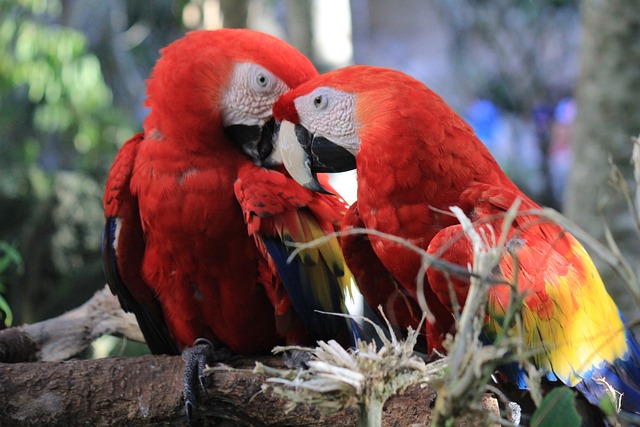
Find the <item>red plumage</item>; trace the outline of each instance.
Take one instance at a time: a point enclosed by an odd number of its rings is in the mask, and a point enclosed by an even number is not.
[[[399,284],[415,303],[423,297],[435,317],[427,326],[427,343],[430,349],[442,350],[444,334],[452,328],[454,311],[465,303],[471,285],[466,267],[476,262],[473,245],[450,208],[456,205],[490,246],[501,248],[497,264],[490,272],[495,283],[488,288],[481,339],[490,344],[500,337],[521,336],[534,366],[551,382],[577,388],[593,406],[609,399],[612,389],[619,393],[621,410],[640,414],[640,346],[605,287],[588,253],[569,232],[537,212],[540,208],[511,182],[472,130],[440,97],[416,80],[400,72],[376,67],[354,66],[320,75],[285,94],[274,106],[274,117],[282,122],[279,142],[287,169],[303,184],[315,189],[314,173],[355,163],[358,177],[357,203],[345,218],[345,228],[362,227],[397,237],[418,247],[418,252],[377,233],[343,239],[344,250],[358,249],[347,255],[365,298],[375,304],[397,295]],[[519,363],[507,363],[497,369],[520,388],[527,388],[527,373]],[[398,327],[417,321],[411,304],[387,305]],[[448,269],[436,264],[422,267],[422,253],[450,263]],[[514,221],[505,225],[505,213],[516,203],[520,203]],[[425,295],[418,295],[417,282],[424,280],[426,271]],[[509,309],[516,309],[521,322],[508,315]],[[515,289],[522,303],[512,307]],[[504,230],[504,246],[496,245]],[[297,114],[289,113],[293,104]]]
[[[311,63],[293,47],[274,37],[248,30],[194,31],[165,48],[148,81],[146,106],[151,110],[144,123],[144,132],[127,141],[116,157],[106,184],[104,203],[107,225],[105,229],[104,258],[108,281],[126,309],[135,313],[151,349],[156,353],[176,353],[199,338],[205,338],[242,354],[266,352],[277,344],[308,342],[312,337],[295,309],[263,240],[280,243],[279,234],[294,223],[332,233],[337,227],[347,207],[338,197],[317,194],[303,188],[282,172],[261,168],[259,160],[251,157],[225,135],[225,113],[241,120],[257,120],[251,108],[232,113],[222,111],[240,64],[260,65],[258,76],[268,76],[270,86],[244,95],[262,102],[268,120],[271,104],[279,94],[318,74]],[[240,73],[240,84],[254,85],[254,81],[244,82]]]
[[[499,189],[520,192],[500,169],[493,157],[474,135],[473,130],[440,97],[417,80],[390,69],[361,66],[353,66],[319,76],[282,96],[274,106],[275,119],[301,123],[316,123],[308,118],[290,114],[290,105],[304,105],[301,99],[308,94],[313,97],[317,88],[329,88],[354,95],[353,119],[359,143],[356,159],[358,182],[357,200],[346,217],[342,228],[368,228],[405,239],[426,252],[437,233],[459,222],[449,211],[449,206],[457,206],[472,216],[480,194],[472,194],[475,184],[488,183]],[[373,306],[381,304],[388,307],[386,315],[398,319],[396,327],[416,326],[420,318],[418,306],[417,284],[422,262],[420,254],[386,238],[373,235],[352,235],[342,238],[343,249],[365,299]],[[429,349],[443,350],[442,342],[446,333],[453,331],[454,320],[448,286],[424,284],[424,297],[436,321],[427,323],[427,338]],[[406,300],[403,304],[391,303],[398,300]]]

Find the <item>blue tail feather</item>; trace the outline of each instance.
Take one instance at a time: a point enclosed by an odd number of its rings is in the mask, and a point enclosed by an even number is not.
[[[605,361],[588,371],[578,374],[584,379],[574,387],[592,404],[598,406],[601,401],[607,398],[607,384],[614,390],[622,394],[621,407],[622,411],[640,415],[640,346],[632,331],[626,329],[626,335],[627,351],[624,356],[611,362]],[[526,389],[526,372],[516,363],[510,363],[500,367],[499,371],[520,389]],[[546,372],[546,379],[552,382],[560,381],[553,372]],[[488,343],[487,337],[483,333],[482,340]],[[620,314],[623,321],[624,317]]]
[[[612,362],[604,362],[586,375],[584,380],[575,387],[593,404],[597,405],[599,401],[606,397],[606,386],[603,381],[613,389],[622,394],[621,409],[628,412],[640,414],[640,346],[632,331],[627,329],[626,334],[626,340],[628,348],[627,352],[623,358],[619,358]]]

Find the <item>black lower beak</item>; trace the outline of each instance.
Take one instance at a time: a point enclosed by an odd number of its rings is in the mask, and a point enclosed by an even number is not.
[[[278,124],[272,116],[263,126],[255,125],[231,125],[224,128],[224,134],[257,163],[262,164],[272,154],[279,127],[279,122]]]
[[[306,128],[300,125],[295,125],[295,131],[298,141],[308,155],[310,162],[310,168],[312,173],[331,173],[348,171],[356,168],[355,156],[347,150],[324,137],[316,136],[311,135]]]

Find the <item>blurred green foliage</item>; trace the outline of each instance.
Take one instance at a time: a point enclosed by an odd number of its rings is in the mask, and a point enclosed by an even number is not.
[[[3,319],[3,323],[4,327],[11,327],[13,320],[13,313],[8,303],[3,295],[7,292],[7,288],[3,278],[4,273],[13,265],[17,266],[20,270],[22,268],[23,264],[22,258],[16,248],[4,241],[0,241],[0,319]]]
[[[0,92],[2,99],[0,106],[0,137],[3,142],[0,151],[3,169],[14,167],[12,173],[27,181],[39,195],[46,195],[49,189],[40,177],[41,173],[65,168],[91,171],[95,176],[102,176],[105,170],[106,152],[112,153],[112,143],[131,132],[131,122],[120,112],[112,108],[112,94],[105,81],[98,58],[87,50],[88,41],[82,32],[57,24],[56,20],[61,17],[61,5],[59,0],[26,0],[10,1],[2,0],[0,24],[0,47],[5,54],[0,59]]]
[[[576,398],[573,390],[567,387],[557,387],[550,391],[544,398],[532,417],[530,423],[531,427],[579,427],[582,423],[581,418],[576,408]]]
[[[52,304],[63,294],[59,285],[63,281],[80,282],[76,275],[93,276],[96,288],[102,283],[99,263],[93,262],[94,273],[88,275],[83,262],[77,262],[78,257],[71,257],[73,270],[56,268],[62,263],[51,261],[53,253],[66,258],[68,253],[59,251],[55,244],[60,241],[75,248],[71,251],[83,253],[82,260],[99,260],[99,243],[102,219],[99,191],[95,191],[98,182],[102,180],[116,148],[114,142],[133,132],[125,114],[113,108],[111,91],[105,82],[100,63],[93,53],[88,52],[88,41],[84,34],[62,24],[62,3],[57,0],[1,0],[0,5],[0,48],[4,53],[0,58],[0,169],[4,172],[0,181],[0,238],[16,243],[25,258],[25,275],[8,275],[6,292],[19,322],[35,321],[56,311]],[[72,242],[59,238],[64,229],[57,229],[56,222],[67,224],[68,220],[50,215],[70,204],[60,202],[56,183],[70,174],[78,176],[82,187],[94,189],[90,198],[79,192],[71,209],[94,227],[74,237]],[[95,288],[90,288],[79,295],[88,296]],[[67,175],[58,176],[65,169]],[[49,303],[49,309],[40,309]],[[76,290],[68,289],[72,296]]]
[[[138,130],[145,113],[141,106],[144,95],[144,81],[157,57],[159,49],[185,32],[181,24],[181,11],[185,1],[160,0],[149,5],[133,1],[91,3],[80,0],[0,0],[0,118],[0,241],[12,242],[13,248],[24,256],[23,274],[11,269],[2,277],[3,295],[14,314],[16,323],[32,322],[56,315],[81,303],[104,284],[101,262],[100,243],[103,223],[102,192],[105,178],[118,147]]]

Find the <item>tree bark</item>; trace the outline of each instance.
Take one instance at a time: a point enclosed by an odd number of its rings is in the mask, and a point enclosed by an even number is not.
[[[0,425],[38,425],[57,426],[90,425],[99,426],[118,425],[141,426],[160,424],[174,425],[186,423],[182,391],[183,362],[179,356],[142,356],[133,358],[111,358],[96,360],[76,360],[64,362],[43,362],[8,364],[0,364]],[[355,411],[348,410],[330,415],[322,415],[316,408],[301,406],[287,413],[287,402],[273,395],[260,391],[265,376],[251,373],[255,359],[241,359],[238,364],[243,369],[215,371],[206,395],[201,396],[193,421],[194,425],[255,426],[354,426],[356,419]],[[430,388],[412,387],[402,395],[392,397],[385,405],[383,425],[388,426],[428,425],[430,420],[430,404],[436,393]],[[498,411],[495,399],[487,396],[482,403],[487,411]],[[467,417],[457,421],[463,426],[485,425],[480,421]],[[278,357],[260,358],[262,363],[272,366],[282,365]]]
[[[632,137],[640,133],[640,103],[637,98],[640,91],[640,9],[637,2],[624,0],[585,0],[580,4],[583,23],[580,74],[577,90],[578,113],[573,143],[574,161],[566,192],[565,213],[593,236],[604,242],[604,234],[599,211],[602,207],[605,222],[611,227],[614,236],[631,265],[640,273],[640,239],[623,197],[609,186],[609,156],[631,184],[633,177],[633,171],[629,163],[632,150]],[[615,299],[629,320],[640,318],[640,310],[614,273],[596,260],[604,281]]]
[[[139,328],[134,315],[123,311],[116,297],[110,291],[106,285],[89,300],[79,307],[54,318],[32,324],[29,324],[0,331],[0,363],[12,363],[38,361],[55,361],[67,359],[80,353],[92,343],[95,339],[108,334],[120,336],[140,342],[144,342],[144,338]]]

